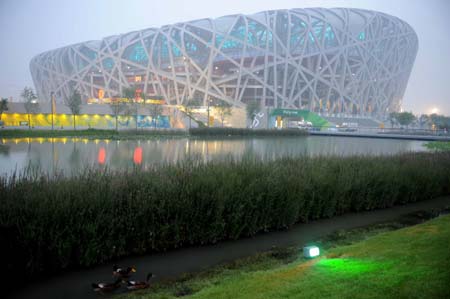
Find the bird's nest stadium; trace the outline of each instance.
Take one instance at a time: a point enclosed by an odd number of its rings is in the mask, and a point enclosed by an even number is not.
[[[250,15],[233,15],[212,19],[204,19],[147,29],[68,46],[40,54],[33,58],[30,64],[31,72],[40,101],[49,101],[51,92],[55,92],[58,101],[62,101],[76,88],[87,102],[106,102],[110,99],[121,95],[123,88],[132,86],[148,98],[162,99],[168,105],[182,105],[194,97],[206,105],[207,101],[223,100],[237,107],[244,107],[249,101],[258,100],[263,107],[308,110],[314,112],[349,116],[354,115],[382,118],[388,113],[399,110],[418,49],[418,38],[411,26],[396,17],[374,11],[344,8],[310,8],[266,11]]]

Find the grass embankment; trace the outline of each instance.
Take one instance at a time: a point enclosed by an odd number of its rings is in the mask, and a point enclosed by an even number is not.
[[[93,266],[124,256],[165,250],[198,244],[214,243],[223,240],[252,236],[259,232],[289,228],[295,223],[347,213],[390,207],[394,205],[430,199],[450,193],[450,152],[429,154],[420,153],[386,157],[323,157],[313,158],[303,157],[264,161],[254,158],[203,163],[199,161],[186,161],[173,165],[156,166],[147,170],[121,172],[89,170],[74,177],[51,177],[28,174],[0,179],[0,263],[8,277],[15,277],[15,281],[44,274],[55,273],[64,269]]]
[[[303,259],[300,250],[277,250],[238,261],[232,264],[172,283],[161,283],[154,285],[151,289],[119,296],[120,298],[165,299],[176,298],[186,294],[195,299],[226,298],[243,298],[247,299],[258,298],[283,298],[287,299],[302,298],[450,298],[450,289],[448,285],[450,278],[450,215],[446,215],[422,224],[390,232],[383,232],[387,227],[380,227],[374,230],[350,233],[350,240],[340,237],[338,241],[327,240],[321,245],[322,252],[321,257],[310,260]],[[362,238],[364,240],[348,245],[344,244]]]
[[[285,129],[281,130],[269,129],[258,129],[232,128],[210,128],[204,127],[202,128],[193,128],[188,131],[183,130],[163,129],[141,130],[143,129],[133,130],[121,130],[118,132],[114,130],[91,129],[81,130],[40,130],[36,129],[30,130],[8,129],[0,130],[0,138],[24,138],[28,137],[33,138],[72,137],[85,137],[93,139],[143,139],[164,136],[186,136],[190,135],[195,136],[236,136],[241,137],[268,136],[272,137],[281,136],[303,136],[308,135],[308,131],[296,129]]]
[[[92,139],[143,139],[164,136],[187,136],[187,132],[183,130],[166,130],[162,129],[146,130],[139,129],[137,130],[122,130],[118,132],[114,130],[91,129],[81,130],[41,130],[35,129],[31,130],[5,129],[0,131],[0,138],[41,138],[64,137],[84,137]]]
[[[434,141],[433,142],[429,142],[425,144],[426,147],[433,150],[442,151],[450,151],[450,142]]]
[[[309,134],[307,130],[293,129],[284,129],[280,130],[276,129],[259,129],[237,128],[222,128],[218,127],[216,128],[193,128],[189,129],[189,134],[193,136],[222,136],[255,137],[266,137],[301,136],[305,136]]]

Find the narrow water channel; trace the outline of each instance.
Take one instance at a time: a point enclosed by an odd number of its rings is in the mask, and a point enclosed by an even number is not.
[[[175,278],[185,273],[189,273],[203,270],[213,266],[264,251],[270,250],[274,246],[300,246],[340,229],[348,229],[365,226],[397,219],[403,215],[419,211],[442,208],[450,206],[450,196],[396,207],[389,209],[379,210],[356,214],[349,214],[341,216],[298,225],[287,231],[276,232],[261,234],[253,238],[222,242],[215,245],[188,248],[144,256],[127,258],[118,262],[122,265],[134,265],[138,268],[137,279],[143,279],[145,274],[150,271],[157,275],[155,281],[168,278]],[[108,264],[91,269],[68,273],[43,281],[29,285],[12,295],[12,298],[20,299],[55,298],[73,299],[88,298],[106,298],[93,292],[91,286],[92,282],[111,280],[112,264]]]

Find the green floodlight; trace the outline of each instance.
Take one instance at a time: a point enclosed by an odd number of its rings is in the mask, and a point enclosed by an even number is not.
[[[303,248],[303,253],[304,257],[308,258],[312,258],[316,257],[320,255],[320,251],[318,247],[316,246],[306,246],[304,247]]]

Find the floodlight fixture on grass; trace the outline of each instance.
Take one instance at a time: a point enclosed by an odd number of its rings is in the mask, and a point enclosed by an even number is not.
[[[303,253],[304,257],[308,258],[312,258],[316,257],[320,255],[320,251],[318,247],[316,246],[306,246],[304,247],[303,248]]]

